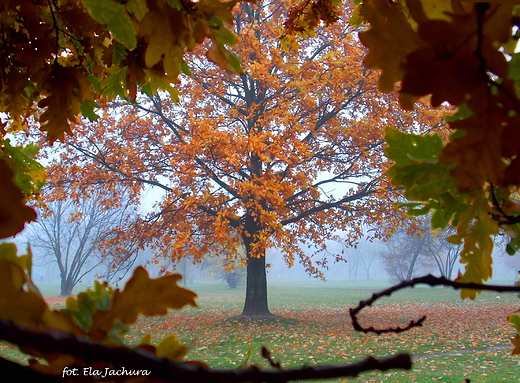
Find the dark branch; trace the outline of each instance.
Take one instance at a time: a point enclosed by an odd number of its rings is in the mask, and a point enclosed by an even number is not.
[[[6,382],[27,381],[42,383],[63,383],[64,381],[61,377],[46,375],[39,373],[12,361],[0,357],[0,371],[2,371],[2,380]]]
[[[58,330],[44,331],[21,326],[5,320],[0,320],[0,338],[6,340],[19,346],[38,350],[45,353],[63,352],[90,363],[102,361],[114,366],[131,366],[131,369],[147,370],[151,372],[150,378],[166,382],[225,382],[229,383],[238,382],[286,382],[294,380],[304,380],[344,377],[354,377],[363,372],[376,370],[385,371],[392,369],[402,369],[409,370],[412,365],[411,357],[407,354],[399,354],[390,357],[378,359],[370,357],[358,362],[345,365],[304,367],[279,370],[261,370],[257,367],[253,366],[243,369],[230,370],[206,368],[192,364],[177,362],[164,358],[160,358],[144,350],[125,347],[108,346]],[[10,369],[19,369],[19,365],[6,365]],[[39,377],[30,381],[44,381]],[[49,378],[48,382],[60,381],[59,379],[53,380]],[[2,374],[8,373],[4,368]]]
[[[431,275],[427,275],[402,282],[378,293],[373,294],[371,298],[365,301],[360,301],[358,306],[349,310],[353,326],[355,330],[366,333],[374,333],[378,335],[388,333],[400,333],[422,325],[426,318],[426,315],[417,320],[413,320],[403,327],[380,329],[376,329],[373,327],[364,327],[360,325],[357,316],[364,308],[370,306],[384,296],[390,296],[397,291],[420,284],[426,284],[430,286],[442,286],[451,287],[455,289],[462,289],[483,290],[499,292],[520,292],[520,286],[487,285],[475,283],[462,283],[450,280],[443,277],[436,277]]]
[[[281,224],[284,226],[297,222],[314,214],[319,212],[333,208],[341,208],[344,204],[364,198],[372,193],[371,189],[373,185],[372,183],[369,183],[361,190],[354,194],[345,197],[339,200],[332,202],[323,202],[311,208],[298,213],[294,216],[288,219],[281,221]]]

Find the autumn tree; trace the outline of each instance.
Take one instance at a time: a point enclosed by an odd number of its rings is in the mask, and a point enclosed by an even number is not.
[[[44,196],[45,207],[40,209],[40,219],[29,225],[28,230],[24,233],[27,241],[45,257],[51,257],[57,265],[61,280],[61,295],[71,295],[73,288],[80,282],[83,277],[93,271],[102,263],[111,264],[111,253],[117,253],[119,258],[123,253],[126,260],[131,259],[135,247],[134,243],[127,243],[127,247],[123,248],[121,243],[114,245],[113,241],[118,229],[122,227],[129,228],[135,215],[132,207],[127,204],[112,200],[111,205],[106,205],[107,194],[98,189],[86,191],[79,200],[67,199],[64,195],[48,197],[49,201]],[[44,195],[57,194],[56,190],[46,190]],[[66,189],[58,192],[67,193]]]
[[[242,316],[271,316],[268,307],[265,250],[272,247],[280,248],[288,266],[299,260],[311,275],[322,276],[318,263],[302,250],[302,246],[324,247],[326,239],[337,237],[339,231],[346,232],[351,243],[356,241],[361,232],[361,223],[377,224],[392,207],[385,196],[391,189],[382,176],[386,163],[382,150],[384,127],[389,124],[403,127],[414,123],[419,129],[427,123],[429,129],[438,124],[438,116],[424,113],[393,113],[394,100],[377,94],[374,72],[365,70],[362,64],[363,51],[352,28],[346,23],[338,23],[323,30],[316,37],[299,41],[299,50],[295,51],[297,40],[280,40],[281,26],[290,4],[281,0],[257,5],[241,4],[235,16],[235,27],[240,39],[233,51],[243,59],[243,75],[233,75],[206,63],[196,52],[191,58],[190,74],[176,87],[182,96],[159,94],[137,100],[137,105],[115,107],[94,123],[77,126],[77,135],[66,143],[75,150],[61,157],[53,172],[68,173],[67,166],[89,157],[92,165],[81,166],[81,179],[94,181],[103,177],[108,184],[133,183],[138,188],[149,185],[162,189],[165,194],[154,213],[142,222],[148,229],[141,230],[161,253],[175,260],[188,255],[198,258],[224,248],[225,264],[247,264],[246,297]],[[245,248],[246,258],[234,256],[239,245]]]
[[[230,40],[222,37],[231,33],[224,24],[232,22],[231,10],[236,4],[235,0],[225,3],[215,0],[172,2],[165,1],[149,2],[142,0],[118,1],[66,0],[43,2],[28,0],[6,1],[0,5],[2,38],[0,42],[0,111],[4,114],[0,126],[0,147],[2,151],[0,166],[2,173],[1,193],[7,197],[0,200],[0,236],[6,237],[20,231],[25,223],[36,219],[35,211],[25,204],[38,190],[20,179],[32,174],[36,185],[39,179],[23,160],[23,149],[10,147],[8,135],[19,130],[26,130],[37,110],[42,112],[37,118],[41,131],[46,132],[48,141],[52,142],[72,133],[72,124],[78,121],[80,115],[96,118],[95,110],[102,104],[118,96],[135,98],[138,86],[143,86],[153,93],[159,90],[174,91],[172,86],[185,66],[184,54],[207,40],[207,58],[233,72],[241,72],[239,61],[226,47]]]
[[[451,241],[465,244],[460,259],[468,266],[457,282],[429,277],[411,281],[398,288],[423,283],[464,288],[462,296],[475,298],[474,290],[518,291],[518,287],[487,287],[477,283],[491,277],[491,235],[502,230],[512,234],[507,250],[513,255],[520,245],[519,209],[516,194],[518,187],[518,55],[515,51],[518,27],[518,8],[508,4],[418,0],[355,0],[358,6],[351,21],[368,24],[360,39],[370,50],[364,64],[381,72],[379,87],[384,92],[399,92],[402,106],[410,110],[417,97],[431,94],[433,107],[448,102],[460,110],[449,122],[455,133],[447,144],[438,137],[404,134],[390,129],[386,136],[388,157],[396,163],[388,173],[395,185],[403,187],[411,203],[407,205],[411,214],[419,215],[434,210],[432,224],[436,227],[456,226],[457,234]],[[71,124],[81,112],[92,117],[93,100],[136,95],[138,84],[152,92],[160,88],[168,90],[184,66],[183,55],[207,38],[213,40],[207,56],[229,69],[240,73],[235,57],[222,46],[225,41],[231,41],[221,22],[231,22],[231,9],[235,4],[216,1],[66,1],[41,2],[28,0],[2,2],[1,73],[1,111],[8,114],[7,121],[2,121],[2,140],[9,128],[18,129],[26,117],[39,108],[47,112],[40,121],[52,140],[73,128]],[[124,347],[116,350],[100,344],[115,339],[122,328],[113,326],[117,318],[131,324],[141,311],[156,315],[194,302],[192,294],[175,286],[178,275],[151,281],[142,269],[138,269],[123,292],[100,285],[73,301],[69,312],[50,310],[30,279],[30,253],[17,257],[13,244],[1,244],[0,248],[2,289],[0,329],[3,338],[48,361],[49,367],[34,362],[30,369],[0,358],[4,378],[49,381],[59,381],[63,360],[72,360],[78,367],[93,362],[119,367],[126,361],[143,368],[155,367],[162,372],[153,378],[168,380],[173,376],[189,381],[285,381],[337,376],[354,376],[368,369],[411,368],[408,354],[380,361],[372,358],[355,365],[333,368],[260,371],[256,368],[232,371],[217,371],[155,357],[164,349],[171,349],[172,343],[167,341],[157,349],[147,343],[142,345],[150,355]],[[24,204],[37,194],[42,172],[31,160],[24,146],[8,151],[9,143],[3,140],[1,156],[0,236],[4,238],[19,232],[26,222],[36,218],[34,211]],[[322,24],[337,21],[339,2],[325,0],[304,1],[295,4],[285,25],[285,32],[312,33]],[[354,328],[366,332],[355,319],[356,314],[382,296],[391,294],[396,288],[377,295],[351,310]],[[76,320],[84,308],[96,320],[81,328]],[[75,305],[81,302],[91,302],[96,296],[106,310]],[[520,353],[520,334],[514,338],[515,353]],[[512,314],[510,320],[520,330],[518,314]],[[399,331],[422,325],[422,318]],[[133,301],[133,310],[124,305]],[[85,334],[96,342],[85,340]]]

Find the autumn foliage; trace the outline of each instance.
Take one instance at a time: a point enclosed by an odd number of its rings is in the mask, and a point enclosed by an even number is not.
[[[512,256],[518,249],[519,219],[520,211],[517,198],[519,180],[518,108],[519,104],[518,55],[515,51],[517,39],[515,30],[518,26],[518,6],[451,1],[430,2],[406,1],[392,3],[378,0],[370,0],[358,5],[358,15],[371,26],[359,38],[371,49],[364,62],[367,66],[381,70],[379,89],[385,92],[395,92],[397,83],[401,107],[410,110],[421,96],[430,95],[433,107],[448,103],[459,108],[449,119],[449,126],[454,132],[446,145],[438,136],[409,136],[390,129],[387,135],[388,147],[386,155],[396,163],[388,172],[395,184],[405,187],[405,196],[415,203],[405,204],[410,214],[421,215],[433,210],[432,228],[443,228],[450,224],[456,227],[457,233],[449,238],[450,243],[464,244],[460,261],[466,265],[466,271],[456,279],[461,282],[483,282],[492,276],[492,237],[501,231],[512,235],[507,250]],[[476,290],[462,290],[462,297],[476,298]],[[510,320],[518,327],[518,317],[515,313]],[[517,335],[514,341],[518,345],[520,339]]]
[[[299,261],[311,275],[322,276],[319,266],[325,266],[328,259],[310,258],[313,251],[325,249],[327,239],[339,239],[338,231],[352,244],[360,237],[362,225],[380,226],[383,220],[390,221],[395,217],[390,195],[395,192],[382,175],[388,165],[382,149],[385,127],[391,125],[406,131],[412,125],[419,131],[439,127],[440,112],[427,109],[411,113],[399,110],[396,100],[378,93],[375,73],[365,69],[362,62],[364,51],[355,38],[354,29],[344,22],[331,25],[314,37],[303,40],[284,38],[280,43],[281,25],[287,14],[290,2],[279,1],[268,4],[241,4],[235,15],[234,24],[239,40],[233,50],[243,60],[242,75],[233,75],[205,61],[197,50],[190,55],[191,75],[183,78],[177,89],[182,96],[176,101],[162,94],[137,99],[137,105],[114,106],[94,123],[84,123],[77,127],[75,137],[67,140],[69,147],[52,169],[52,178],[67,180],[76,184],[103,182],[109,185],[120,183],[134,185],[137,198],[144,185],[162,189],[164,196],[150,215],[143,217],[137,230],[143,242],[153,245],[159,255],[158,262],[165,258],[176,261],[188,255],[197,260],[210,254],[220,254],[225,267],[247,266],[248,273],[244,314],[250,316],[268,315],[264,252],[270,248],[280,248],[288,267]],[[246,254],[237,252],[242,245]]]
[[[353,30],[341,18],[340,2],[327,0],[303,1],[292,7],[284,2],[261,5],[213,0],[183,1],[12,0],[1,4],[0,111],[6,114],[1,127],[0,236],[5,237],[18,233],[36,214],[24,204],[37,197],[46,172],[35,161],[34,146],[12,147],[6,135],[26,129],[33,115],[50,143],[65,137],[78,122],[81,136],[71,147],[96,161],[87,163],[79,159],[75,167],[87,182],[133,181],[136,197],[144,185],[154,185],[166,191],[156,214],[141,222],[141,235],[158,235],[149,223],[157,223],[164,235],[155,246],[168,247],[167,254],[175,259],[188,249],[200,257],[209,247],[231,250],[243,242],[252,272],[248,281],[261,296],[250,298],[262,306],[246,306],[245,314],[268,314],[265,286],[265,249],[273,245],[284,249],[289,266],[298,257],[311,272],[319,272],[298,244],[323,244],[331,229],[347,229],[352,222],[376,222],[391,202],[383,193],[392,187],[382,178],[386,157],[378,150],[383,142],[383,128],[388,126],[386,156],[395,163],[387,172],[395,186],[404,188],[409,214],[420,215],[433,211],[432,224],[437,229],[452,224],[458,232],[448,240],[465,244],[460,258],[467,268],[456,282],[464,297],[475,297],[479,284],[492,276],[492,236],[504,230],[513,236],[507,250],[513,255],[520,246],[520,210],[516,196],[519,184],[518,57],[515,51],[518,23],[518,6],[441,0],[359,0],[350,22],[368,26],[358,37],[370,50],[364,59]],[[140,314],[155,315],[193,303],[194,294],[177,286],[177,274],[152,280],[143,269],[137,269],[122,292],[101,284],[69,301],[65,310],[50,310],[31,280],[30,252],[19,258],[12,244],[0,245],[1,298],[0,329],[3,338],[21,346],[26,353],[45,359],[48,364],[33,361],[30,370],[0,358],[4,371],[21,371],[32,379],[58,375],[66,365],[85,365],[92,361],[119,366],[130,360],[138,366],[157,366],[163,380],[245,381],[302,379],[307,373],[319,378],[322,370],[260,371],[253,369],[218,373],[199,363],[178,363],[185,350],[173,336],[153,347],[146,336],[136,349],[106,347],[120,342],[126,328]],[[429,96],[434,107],[449,104],[459,109],[447,121],[454,132],[447,143],[437,135],[422,135],[421,112],[411,111],[423,96]],[[355,365],[324,370],[353,377],[368,369],[411,368],[408,354],[382,360],[370,359]],[[93,121],[99,118],[94,110],[117,98],[138,102],[134,110],[121,115],[107,111],[96,125],[80,121],[80,114]],[[403,112],[389,97],[373,91],[376,80],[381,92],[397,92]],[[328,187],[338,182],[350,186],[341,192]],[[509,320],[520,330],[519,315],[513,314]],[[235,51],[244,61],[243,67],[229,47],[239,43]],[[520,354],[520,334],[512,340]],[[206,58],[220,66],[225,72],[208,65]],[[315,36],[314,40],[299,40],[298,35]],[[180,73],[192,76],[192,80],[180,81]],[[227,26],[233,22],[241,40]],[[176,106],[179,91],[187,96]],[[150,98],[138,101],[138,90]],[[213,243],[198,240],[212,234]],[[379,78],[361,63],[380,72]],[[417,134],[405,133],[394,128],[406,128]],[[73,161],[72,150],[62,160]],[[230,256],[226,262],[243,262]],[[330,29],[320,30],[323,21]]]
[[[43,111],[37,117],[40,129],[46,133],[48,142],[52,142],[72,133],[72,124],[78,122],[80,115],[93,120],[97,118],[95,110],[116,97],[135,98],[138,86],[151,93],[163,90],[175,93],[172,83],[177,83],[179,74],[188,70],[183,55],[208,39],[207,58],[233,72],[241,72],[239,60],[225,47],[233,42],[232,33],[223,25],[232,21],[231,10],[237,1],[223,3],[217,0],[189,1],[180,2],[133,0],[124,2],[85,0],[80,2],[71,0],[50,1],[15,0],[2,3],[0,24],[2,32],[0,62],[0,111],[6,115],[0,126],[1,146],[3,150],[0,167],[15,169],[34,157],[21,150],[8,150],[9,142],[4,136],[9,133],[27,129],[31,118],[37,110]],[[9,198],[3,198],[0,206],[4,238],[21,230],[23,223],[35,219],[35,214],[27,207],[22,207],[26,200],[14,189],[18,187],[28,198],[34,194],[41,176],[33,174],[32,191],[16,179],[13,186],[9,180],[2,182],[2,190]],[[1,175],[11,178],[6,168]]]

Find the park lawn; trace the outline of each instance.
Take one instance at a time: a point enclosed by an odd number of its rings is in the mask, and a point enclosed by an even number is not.
[[[426,314],[428,318],[423,327],[414,329],[405,334],[367,335],[353,331],[347,309],[369,297],[375,290],[365,288],[284,286],[272,286],[270,290],[270,311],[284,318],[277,323],[241,323],[226,320],[240,313],[244,292],[240,290],[230,290],[222,285],[196,285],[191,288],[199,294],[199,307],[172,312],[166,317],[142,318],[129,335],[132,345],[150,331],[157,340],[170,333],[175,333],[186,343],[196,343],[188,355],[188,359],[201,360],[216,368],[234,368],[243,364],[252,346],[252,354],[248,362],[267,368],[267,362],[259,355],[262,345],[270,350],[274,359],[286,367],[296,367],[306,364],[338,364],[359,360],[369,355],[384,356],[406,351],[417,357],[432,356],[416,361],[412,372],[393,372],[382,374],[366,374],[353,381],[364,382],[421,382],[425,381],[462,382],[466,379],[482,382],[509,381],[512,376],[520,376],[520,358],[511,355],[510,338],[516,333],[507,321],[508,314],[518,309],[519,303],[515,295],[482,294],[476,301],[461,300],[457,292],[450,289],[415,288],[398,293],[364,312],[360,317],[363,324],[379,327],[403,325]],[[459,355],[433,356],[438,354],[468,350],[485,350],[491,347],[498,347],[492,351]],[[482,364],[471,364],[481,354]]]
[[[309,286],[300,285],[270,286],[270,310],[282,318],[276,322],[248,323],[227,320],[239,314],[244,296],[243,289],[230,290],[223,284],[202,284],[188,286],[198,294],[198,307],[172,311],[166,316],[139,319],[127,336],[129,344],[136,345],[145,334],[151,333],[155,342],[170,334],[177,334],[183,342],[193,344],[187,359],[203,361],[216,368],[234,368],[244,364],[251,348],[249,362],[267,368],[268,364],[260,355],[260,349],[263,345],[271,351],[273,359],[286,368],[314,364],[337,364],[357,361],[369,355],[378,357],[407,351],[417,358],[410,372],[365,373],[356,379],[335,379],[328,382],[428,382],[432,381],[461,383],[468,379],[472,382],[505,382],[520,378],[520,357],[511,355],[510,339],[514,334],[514,329],[507,323],[507,315],[517,310],[520,303],[515,295],[481,294],[476,301],[461,300],[456,292],[450,289],[417,288],[403,291],[381,301],[360,315],[361,323],[379,328],[406,324],[409,320],[428,315],[424,326],[403,334],[367,335],[355,332],[351,325],[348,309],[377,290],[358,286],[350,287],[331,284]],[[19,360],[20,356],[11,346],[0,346],[0,355]],[[470,350],[468,354],[458,354]],[[61,300],[48,300],[55,303]]]

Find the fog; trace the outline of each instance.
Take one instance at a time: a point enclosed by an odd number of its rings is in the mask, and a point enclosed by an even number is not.
[[[389,277],[382,265],[380,254],[388,244],[380,241],[368,241],[362,240],[356,248],[348,248],[337,242],[328,242],[328,254],[320,253],[313,255],[312,260],[319,261],[327,257],[328,265],[321,269],[324,279],[316,278],[309,275],[301,264],[296,261],[293,267],[287,267],[278,249],[268,249],[266,257],[268,268],[268,284],[274,285],[319,286],[371,287],[391,285]],[[225,285],[221,260],[214,258],[195,265],[189,257],[175,266],[175,270],[170,266],[169,270],[183,275],[182,285],[195,287],[199,284],[218,283]],[[83,277],[73,291],[77,293],[91,287],[94,280],[106,279],[106,275],[110,275],[110,283],[113,287],[122,288],[126,279],[131,275],[133,269],[140,265],[145,267],[153,278],[159,276],[160,266],[147,263],[153,256],[152,251],[140,251],[128,272],[110,273],[108,267],[102,264]],[[43,253],[33,246],[33,263],[32,278],[45,296],[59,295],[60,275],[56,262],[51,255]],[[520,254],[512,257],[504,253],[502,245],[497,245],[493,257],[494,276],[490,282],[510,285],[517,281],[520,268]],[[418,266],[413,275],[440,274],[433,268]],[[14,240],[18,247],[18,253],[22,254],[27,245],[21,236]],[[241,276],[237,289],[244,288],[245,268],[238,271]],[[463,271],[464,266],[457,262],[453,277],[457,276],[458,270]],[[340,254],[345,260],[336,262],[334,254]],[[93,262],[98,263],[99,259],[94,257]]]

